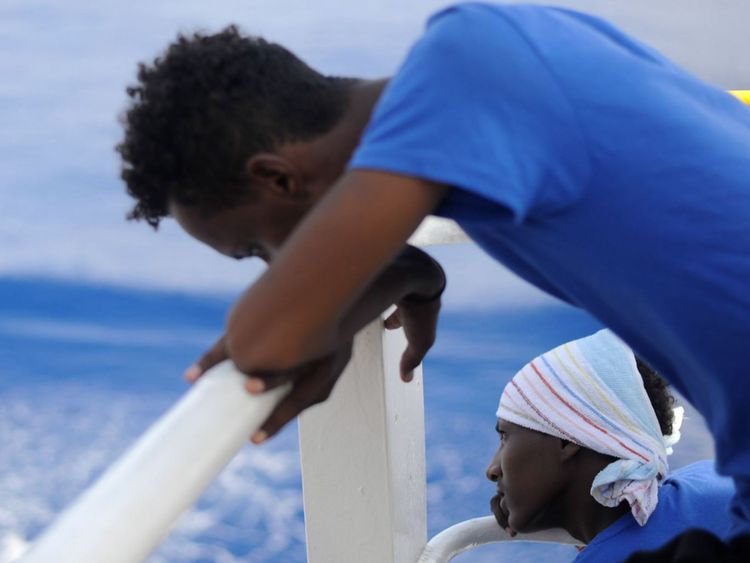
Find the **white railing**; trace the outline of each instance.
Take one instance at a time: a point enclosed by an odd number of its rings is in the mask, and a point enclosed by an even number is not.
[[[534,542],[579,545],[580,542],[561,529],[553,529],[525,534],[518,534],[512,537],[499,527],[493,516],[487,516],[461,522],[441,532],[429,541],[423,550],[417,563],[445,563],[462,553],[486,544],[504,542]]]
[[[244,378],[228,361],[214,368],[159,420],[93,485],[76,500],[33,545],[21,561],[25,563],[130,563],[142,561],[159,544],[174,522],[199,496],[237,452],[248,440],[249,430],[259,428],[287,388],[279,388],[261,396],[250,396],[243,388]]]
[[[309,410],[300,417],[300,447],[308,557],[309,563],[384,563],[443,562],[479,543],[508,540],[503,531],[486,518],[453,526],[427,543],[423,398],[421,368],[410,385],[402,384],[396,370],[406,341],[400,331],[384,331],[379,318],[356,336],[353,358],[328,401]],[[135,563],[143,560],[160,543],[178,516],[190,506],[257,429],[286,390],[281,388],[259,396],[250,396],[242,389],[243,377],[228,361],[211,370],[90,488],[47,529],[22,558],[22,563]],[[451,221],[430,219],[411,238],[413,245],[448,244],[469,240]],[[560,541],[558,533],[517,538],[535,541]]]

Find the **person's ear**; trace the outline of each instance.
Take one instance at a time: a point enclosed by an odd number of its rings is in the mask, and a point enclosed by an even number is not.
[[[577,453],[581,450],[581,446],[570,441],[566,440],[560,439],[561,446],[560,451],[560,459],[562,463],[569,461],[575,457]]]
[[[287,159],[272,153],[259,153],[249,158],[246,163],[245,168],[250,181],[250,185],[255,189],[268,190],[272,193],[285,197],[299,198],[307,196],[305,186],[296,168]]]

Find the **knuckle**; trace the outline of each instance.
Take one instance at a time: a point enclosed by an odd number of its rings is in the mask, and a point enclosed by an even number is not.
[[[308,406],[316,405],[324,402],[330,397],[332,389],[325,389],[317,396],[312,400]]]
[[[274,434],[279,430],[288,422],[293,418],[293,415],[290,415],[282,410],[277,411],[264,423],[263,428],[269,435]]]

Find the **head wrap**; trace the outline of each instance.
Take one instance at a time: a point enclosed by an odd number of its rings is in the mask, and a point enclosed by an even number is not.
[[[632,351],[609,330],[602,330],[594,335],[564,344],[534,359],[521,369],[507,385],[501,397],[497,418],[572,442],[618,459],[596,475],[591,487],[591,494],[601,505],[614,507],[626,500],[636,521],[641,525],[645,524],[658,503],[658,485],[668,472],[667,449],[679,439],[679,422],[682,418],[680,412],[676,417],[672,436],[663,438],[656,415],[647,394]]]

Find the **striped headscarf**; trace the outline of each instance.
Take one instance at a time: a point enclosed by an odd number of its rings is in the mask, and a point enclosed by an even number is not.
[[[609,330],[602,330],[594,335],[564,344],[536,358],[523,367],[507,385],[501,397],[496,417],[515,424],[566,440],[618,459],[597,474],[591,486],[591,495],[603,506],[615,507],[623,500],[627,501],[637,522],[643,526],[657,505],[659,484],[668,472],[667,448],[675,442],[675,432],[670,441],[661,434],[659,423],[646,391],[632,351]]]

